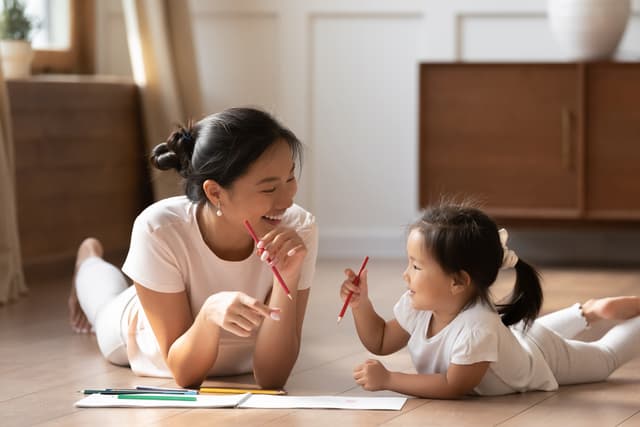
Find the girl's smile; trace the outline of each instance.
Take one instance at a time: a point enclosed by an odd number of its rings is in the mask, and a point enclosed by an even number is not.
[[[409,235],[407,241],[407,246],[408,264],[403,276],[410,294],[412,302],[415,308],[421,310],[425,310],[438,311],[447,308],[451,302],[451,298],[450,287],[453,281],[452,277],[448,273],[444,272],[432,255],[425,248],[425,242],[422,233],[417,230],[413,230]]]

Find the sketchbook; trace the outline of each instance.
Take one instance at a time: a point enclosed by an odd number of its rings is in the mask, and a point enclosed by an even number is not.
[[[141,407],[164,408],[172,407],[189,408],[250,408],[273,409],[340,409],[363,410],[401,410],[406,402],[407,397],[363,397],[341,396],[289,396],[255,395],[247,393],[232,395],[199,395],[192,397],[196,400],[154,400],[150,398],[142,399],[123,399],[115,395],[92,394],[76,402],[74,406],[82,408],[127,407]]]
[[[143,399],[122,399],[120,395],[92,394],[74,403],[76,407],[85,408],[124,407],[142,407],[165,408],[173,407],[188,408],[234,408],[252,395],[247,394],[221,395],[200,395],[186,397],[190,400],[166,400],[166,394],[160,395],[148,395]],[[152,398],[157,396],[158,400]],[[183,398],[181,394],[178,398]]]

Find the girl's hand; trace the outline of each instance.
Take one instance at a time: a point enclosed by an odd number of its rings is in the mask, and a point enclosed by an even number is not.
[[[277,267],[279,271],[283,276],[290,277],[295,276],[301,270],[305,257],[307,253],[307,249],[302,239],[295,230],[282,227],[277,227],[269,232],[261,238],[257,245],[258,254],[265,263],[270,259],[271,261],[270,265]]]
[[[208,297],[202,308],[205,312],[208,319],[220,327],[240,337],[247,337],[251,335],[252,331],[258,328],[265,317],[275,320],[279,320],[280,309],[269,307],[256,299],[240,292],[219,292]]]
[[[358,286],[354,283],[357,276],[355,272],[349,268],[344,271],[347,278],[342,284],[340,291],[340,296],[343,301],[347,298],[350,292],[353,292],[349,304],[350,308],[357,308],[361,301],[366,301],[368,298],[368,293],[367,270],[365,269],[360,276],[359,282]]]
[[[361,385],[365,390],[372,391],[383,390],[388,388],[387,385],[390,375],[389,371],[377,360],[368,359],[365,363],[358,366],[354,369],[353,377],[359,385]]]

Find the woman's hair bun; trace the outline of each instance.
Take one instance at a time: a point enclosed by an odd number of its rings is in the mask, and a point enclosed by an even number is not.
[[[150,160],[153,166],[161,170],[175,169],[181,176],[186,177],[189,171],[196,140],[191,122],[186,127],[180,126],[172,133],[166,141],[159,144],[154,147],[151,154]]]

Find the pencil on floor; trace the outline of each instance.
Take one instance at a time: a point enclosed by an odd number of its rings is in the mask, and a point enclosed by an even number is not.
[[[195,389],[175,388],[154,386],[138,385],[134,388],[137,390],[143,391],[151,393],[165,393],[186,394],[197,394],[199,390]]]
[[[201,387],[199,391],[202,394],[240,394],[249,393],[253,394],[274,395],[285,395],[288,393],[284,390],[253,389],[233,388],[219,387]]]
[[[164,394],[160,395],[140,394],[119,394],[117,398],[120,399],[145,400],[151,400],[174,401],[197,401],[197,396],[177,395],[170,395]]]

